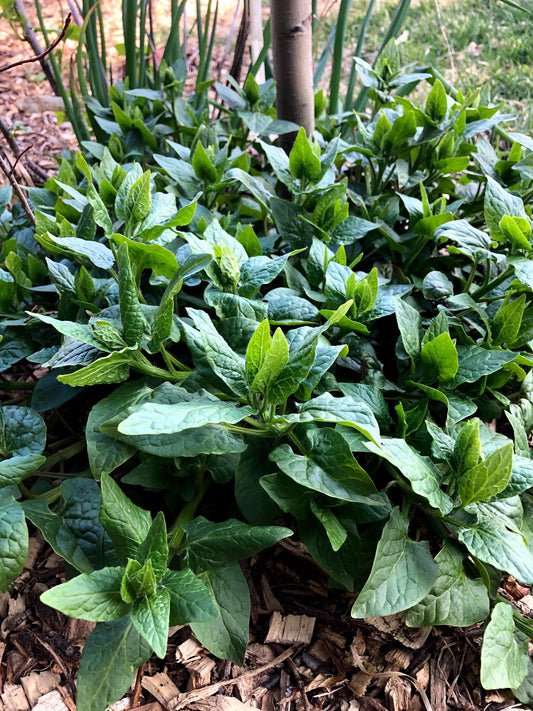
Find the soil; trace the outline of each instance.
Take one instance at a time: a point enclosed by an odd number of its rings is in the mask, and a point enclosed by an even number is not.
[[[258,708],[264,711],[447,711],[491,711],[529,708],[514,701],[508,692],[486,692],[479,686],[479,656],[482,633],[481,624],[467,629],[441,628],[407,629],[400,615],[377,619],[355,620],[349,616],[355,595],[334,589],[301,544],[289,540],[247,562],[244,569],[250,587],[252,602],[250,637],[244,668],[215,658],[197,642],[188,626],[170,629],[166,659],[153,658],[138,671],[133,686],[123,700],[113,705],[114,711],[131,708],[153,711],[188,709],[192,711],[244,711]],[[0,711],[75,711],[76,674],[83,645],[94,624],[67,618],[39,602],[40,593],[64,579],[63,563],[36,533],[30,540],[30,554],[24,571],[7,594],[0,595]],[[69,124],[58,122],[56,114],[35,103],[35,98],[52,96],[38,64],[33,62],[0,74],[0,117],[10,130],[11,145],[0,135],[0,150],[14,163],[16,155],[24,153],[17,166],[17,176],[22,184],[40,183],[56,168],[58,155],[77,146]],[[0,66],[27,58],[32,50],[17,37],[4,19],[0,19]],[[516,603],[523,613],[533,617],[533,595],[510,578],[501,593]],[[119,3],[107,0],[106,26],[112,38],[120,38],[119,15],[110,10]],[[49,27],[61,27],[60,5],[50,1],[42,3]],[[232,24],[234,3],[226,2],[218,26],[220,36],[226,37]],[[216,70],[231,63],[220,46],[215,57]],[[190,69],[194,71],[195,54],[190,52]],[[321,6],[334,6],[333,0],[324,0]]]

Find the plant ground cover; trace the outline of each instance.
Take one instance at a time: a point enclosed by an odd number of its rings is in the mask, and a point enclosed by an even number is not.
[[[507,574],[529,584],[533,567],[530,549],[532,465],[528,437],[531,426],[531,138],[514,133],[512,146],[491,145],[489,131],[506,119],[473,95],[451,99],[437,81],[423,103],[412,102],[394,88],[426,78],[406,76],[391,45],[375,68],[358,63],[374,109],[371,116],[319,117],[317,143],[300,133],[289,158],[275,146],[275,134],[294,128],[273,117],[273,85],[216,86],[226,109],[210,122],[204,87],[186,100],[182,95],[183,65],[165,74],[165,91],[112,87],[110,108],[91,103],[91,117],[100,142],[84,143],[87,159],[63,160],[57,176],[29,194],[37,225],[33,231],[17,208],[3,216],[3,362],[21,382],[2,385],[33,393],[3,405],[2,517],[3,587],[12,581],[25,563],[27,517],[66,561],[68,582],[44,593],[43,601],[65,613],[99,623],[85,645],[78,682],[79,708],[98,710],[125,690],[152,649],[163,660],[168,626],[187,624],[212,653],[241,665],[247,641],[248,593],[238,561],[295,532],[336,587],[345,588],[354,619],[407,612],[408,626],[485,624],[480,677],[486,688],[510,687],[522,700],[530,700],[527,637],[532,631],[525,610],[509,605]],[[52,369],[33,386],[24,376],[34,363]],[[111,680],[103,649],[120,651]],[[59,421],[73,427],[57,443]]]

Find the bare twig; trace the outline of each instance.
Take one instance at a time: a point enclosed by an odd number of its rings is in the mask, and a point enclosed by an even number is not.
[[[11,170],[11,175],[15,175],[15,170],[22,156],[23,156],[34,146],[30,145],[25,148],[19,154],[15,156],[15,162],[12,167]]]
[[[22,154],[27,152],[28,148],[22,151],[17,141],[7,125],[0,115],[0,130],[8,144],[13,154],[18,161]],[[25,162],[30,173],[39,182],[45,183],[49,176],[47,172],[38,165],[26,157]]]
[[[35,218],[24,193],[21,188],[12,172],[12,167],[4,157],[0,154],[0,169],[6,176],[11,184],[25,211],[32,224],[35,226]]]
[[[29,21],[23,4],[23,0],[14,0],[14,9],[20,21],[22,27],[24,40],[29,43],[35,55],[41,54],[43,49]],[[59,95],[59,89],[51,66],[46,57],[40,61],[41,67],[55,95]]]
[[[14,62],[0,67],[0,73],[2,73],[18,66],[37,61],[40,61],[50,54],[61,41],[64,38],[72,17],[71,13],[69,13],[62,28],[61,32],[56,39],[52,42],[48,48],[36,56]]]

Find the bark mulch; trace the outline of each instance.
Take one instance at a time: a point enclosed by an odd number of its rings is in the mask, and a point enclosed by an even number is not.
[[[355,621],[349,614],[355,595],[329,587],[327,577],[312,561],[304,547],[296,542],[284,542],[252,559],[244,567],[252,598],[250,637],[244,667],[215,658],[197,642],[188,625],[170,629],[166,659],[153,658],[140,669],[128,694],[110,708],[116,711],[134,708],[144,711],[245,711],[250,708],[271,711],[490,711],[530,708],[515,702],[507,692],[483,691],[479,684],[479,654],[482,635],[481,624],[464,630],[452,628],[406,628],[401,615]],[[31,537],[30,554],[24,571],[7,594],[0,595],[0,711],[75,711],[76,674],[84,641],[95,624],[70,619],[40,603],[40,594],[63,579],[63,563],[37,534]],[[503,592],[525,611],[533,609],[530,591],[509,580]]]

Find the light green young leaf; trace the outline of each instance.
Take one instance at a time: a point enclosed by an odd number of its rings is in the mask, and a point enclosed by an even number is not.
[[[396,298],[396,316],[404,348],[407,354],[413,359],[417,357],[420,351],[420,335],[422,323],[420,313],[401,298]]]
[[[444,515],[451,512],[453,505],[451,498],[440,488],[440,477],[438,473],[428,461],[421,456],[403,439],[383,439],[380,445],[371,442],[365,443],[366,447],[375,454],[384,458],[396,467],[410,482],[414,491],[428,500],[431,505],[439,510]]]
[[[214,523],[200,516],[187,523],[185,527],[187,535],[187,560],[190,567],[196,574],[209,570],[226,566],[253,555],[263,549],[273,545],[280,540],[292,535],[290,529],[272,526],[263,526],[254,527],[234,519],[230,519],[219,523]]]
[[[425,112],[434,122],[439,123],[446,117],[447,111],[447,99],[445,89],[441,82],[437,78],[427,98],[425,108]]]
[[[499,308],[494,317],[493,324],[493,342],[496,344],[512,344],[518,336],[524,312],[527,305],[526,295],[522,294],[519,298],[505,303]]]
[[[436,579],[437,567],[431,555],[427,541],[414,542],[408,538],[409,520],[397,508],[392,511],[390,519],[384,527],[381,538],[378,544],[371,572],[352,609],[352,616],[359,618],[389,615],[408,609],[419,602],[428,594]]]
[[[121,585],[124,569],[120,567],[107,567],[88,574],[82,574],[64,583],[49,589],[41,595],[41,600],[46,604],[70,616],[95,622],[116,620],[128,614],[130,607],[121,597]]]
[[[520,686],[525,679],[528,669],[529,657],[527,636],[516,628],[513,617],[513,607],[504,601],[495,605],[490,621],[485,630],[481,652],[481,683],[485,689],[515,688]]]
[[[152,519],[150,513],[133,504],[109,475],[102,475],[101,481],[102,501],[100,513],[100,519],[114,544],[117,553],[122,559],[135,558],[140,545],[146,538],[152,524]]]
[[[497,450],[488,456],[485,460],[480,462],[472,468],[462,473],[457,479],[458,489],[463,507],[474,501],[483,501],[491,498],[505,489],[510,480],[513,458],[513,445],[510,441],[509,444]]]
[[[438,335],[437,337],[423,345],[421,351],[421,359],[436,375],[439,381],[448,381],[456,375],[459,365],[457,351],[456,347],[448,332]]]
[[[0,462],[0,488],[18,483],[25,477],[39,469],[45,463],[46,457],[39,455],[27,455],[23,456],[14,456]]]
[[[270,385],[275,382],[278,376],[282,371],[289,359],[289,345],[281,329],[277,328],[272,338],[270,346],[264,357],[260,367],[257,372],[251,384],[251,391],[266,393]]]
[[[454,445],[453,454],[455,465],[455,470],[459,476],[476,466],[482,460],[483,455],[480,437],[480,422],[478,418],[467,421],[461,428]]]
[[[337,398],[329,393],[325,393],[298,406],[300,415],[299,421],[318,421],[333,422],[354,428],[370,439],[377,442],[380,440],[380,433],[377,421],[369,406],[364,402],[348,396]]]
[[[137,293],[137,288],[134,281],[127,243],[123,242],[119,247],[116,256],[118,268],[119,303],[122,326],[124,335],[124,339],[129,346],[133,346],[140,345],[146,324]]]
[[[209,651],[223,659],[227,659],[238,665],[242,666],[248,642],[250,607],[250,596],[247,582],[238,564],[228,566],[204,572],[200,577],[211,593],[218,611],[218,618],[207,622],[191,622],[191,629],[197,638]]]
[[[189,624],[191,622],[205,622],[215,619],[218,615],[218,610],[212,595],[204,582],[189,569],[184,569],[179,571],[167,570],[160,584],[166,589],[170,597],[170,614],[169,625]]]
[[[442,549],[436,557],[437,569],[437,577],[428,595],[412,608],[408,612],[406,619],[408,625],[416,627],[440,625],[446,625],[466,627],[482,620],[488,616],[490,609],[489,599],[486,587],[481,579],[469,579],[463,568],[464,555],[446,539]]]
[[[159,658],[163,659],[166,653],[168,632],[170,611],[170,597],[168,591],[164,588],[159,588],[153,595],[147,596],[140,599],[134,604],[131,613],[131,619],[137,631],[149,644]]]
[[[123,696],[133,682],[137,668],[147,661],[152,652],[151,648],[134,627],[129,616],[117,621],[99,623],[89,636],[84,646],[77,681],[77,711],[95,711],[95,709],[103,709]]]
[[[119,383],[125,381],[129,377],[130,368],[133,363],[132,349],[126,348],[121,351],[115,351],[99,359],[75,372],[58,376],[58,381],[74,387],[81,387],[89,385]]]
[[[333,549],[335,552],[339,550],[345,542],[347,538],[347,531],[337,518],[332,510],[324,508],[318,505],[315,500],[311,500],[310,506],[311,510],[323,526]]]
[[[160,511],[156,516],[146,537],[140,546],[137,552],[136,559],[142,564],[150,561],[153,568],[156,581],[159,582],[167,569],[169,553],[166,524],[163,513]]]
[[[3,496],[0,499],[0,592],[5,593],[10,583],[22,572],[28,553],[28,532],[22,507],[12,496],[7,497]]]
[[[305,129],[302,126],[299,130],[289,156],[289,168],[293,177],[301,181],[303,179],[311,182],[315,182],[320,178],[321,170],[321,163],[319,158],[315,153],[306,135]]]
[[[248,381],[251,383],[260,369],[267,353],[270,348],[272,340],[270,335],[270,331],[268,319],[265,319],[260,323],[249,342],[246,353],[246,357],[245,364]]]
[[[130,186],[127,192],[124,203],[124,212],[126,221],[131,224],[140,223],[150,214],[152,203],[150,179],[151,181],[151,171],[146,171]]]

